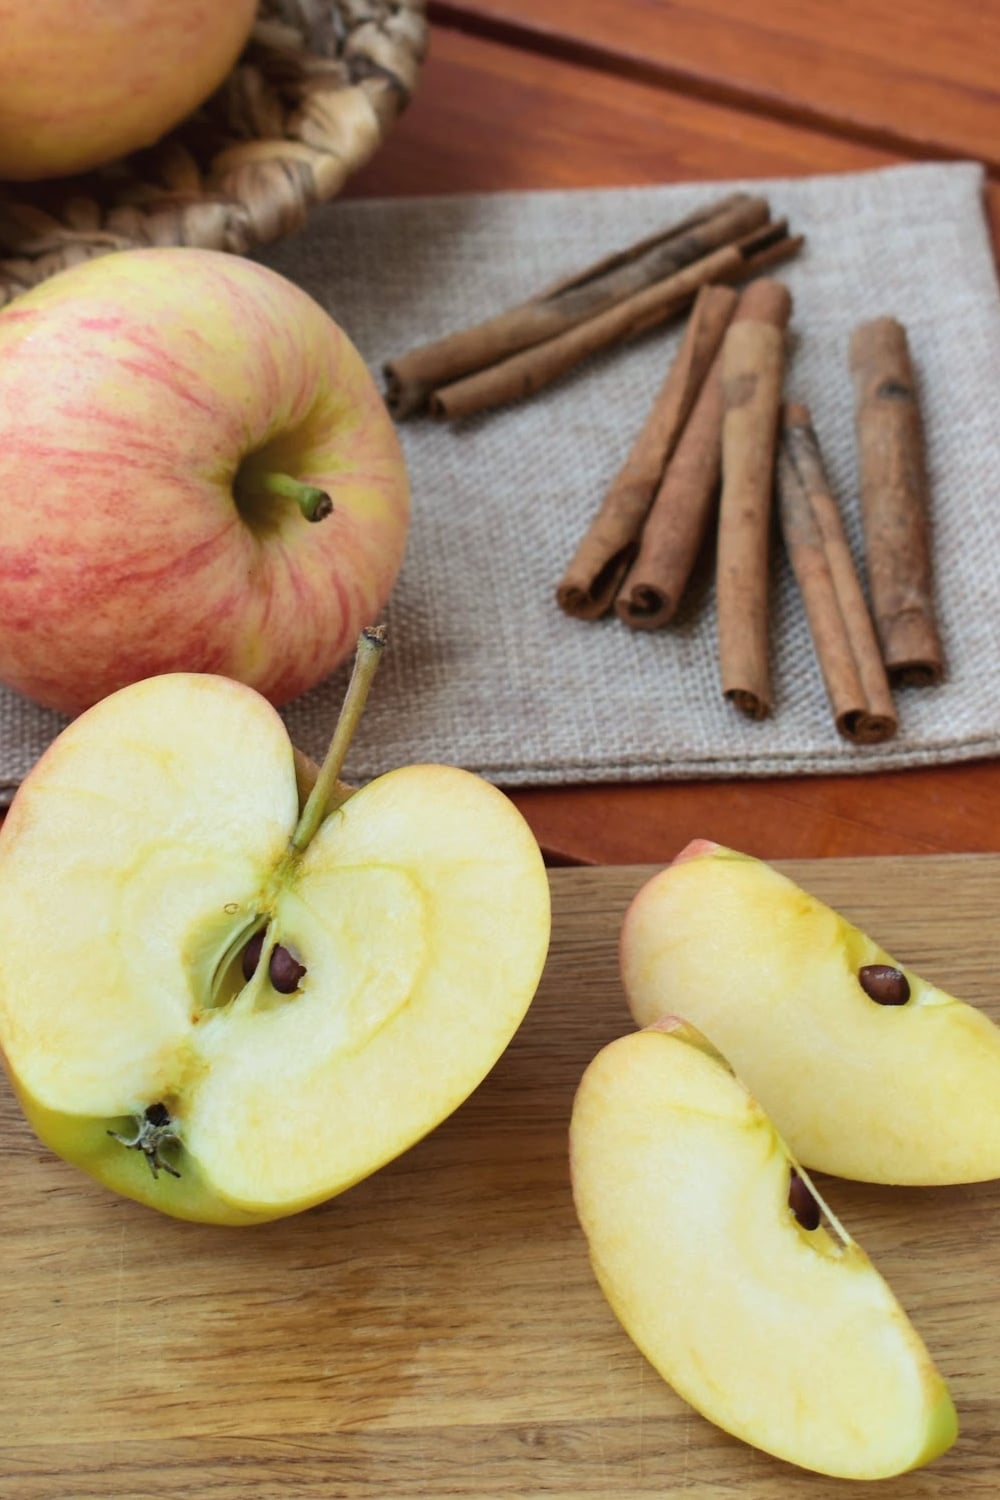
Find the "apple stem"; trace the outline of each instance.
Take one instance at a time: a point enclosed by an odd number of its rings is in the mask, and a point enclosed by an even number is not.
[[[333,511],[333,503],[329,494],[323,490],[281,472],[267,471],[258,476],[257,483],[266,493],[280,497],[293,499],[298,505],[305,519],[310,522],[319,522]]]
[[[330,745],[290,841],[291,852],[301,853],[308,845],[326,816],[348,799],[336,787],[352,739],[363,712],[370,688],[379,664],[385,641],[385,627],[377,626],[365,629],[360,636],[352,673]]]

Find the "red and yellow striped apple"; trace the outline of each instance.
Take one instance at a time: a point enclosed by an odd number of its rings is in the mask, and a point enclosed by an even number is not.
[[[248,37],[257,8],[254,0],[63,0],[0,0],[0,178],[30,180],[80,172],[155,142],[206,99],[227,75]]]
[[[348,337],[308,294],[267,268],[221,252],[165,248],[117,252],[58,274],[0,312],[0,490],[7,497],[0,537],[0,679],[39,703],[73,714],[133,680],[178,670],[221,674],[240,680],[279,705],[315,684],[351,653],[359,631],[379,617],[403,559],[410,496],[402,452],[375,382]]]

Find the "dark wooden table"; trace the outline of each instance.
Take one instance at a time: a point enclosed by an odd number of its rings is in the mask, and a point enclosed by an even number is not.
[[[905,8],[871,5],[868,0],[692,0],[679,4],[642,0],[431,0],[432,48],[419,94],[387,145],[351,186],[352,195],[416,194],[671,182],[842,171],[922,159],[963,158],[986,162],[994,243],[1000,250],[1000,8],[971,0],[911,0]],[[514,794],[552,863],[622,863],[666,860],[692,836],[709,836],[767,858],[989,851],[1000,849],[1000,766],[992,762],[907,772],[763,781],[680,782],[529,790]]]

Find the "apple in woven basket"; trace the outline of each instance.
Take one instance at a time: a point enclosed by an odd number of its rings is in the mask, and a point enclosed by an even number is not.
[[[0,0],[0,179],[29,180],[78,173],[154,143],[206,99],[226,76],[245,44],[256,14],[257,0]]]
[[[656,1369],[685,1400],[734,1436],[802,1467],[843,1478],[876,1479],[904,1472],[937,1457],[954,1441],[958,1424],[949,1394],[923,1343],[883,1278],[823,1202],[786,1148],[767,1115],[704,1036],[689,1023],[672,1017],[611,1043],[590,1063],[577,1092],[570,1127],[574,1199],[597,1279],[619,1321]]]
[[[217,675],[169,674],[128,686],[77,718],[49,748],[18,791],[0,837],[0,1049],[27,1118],[48,1146],[118,1191],[178,1217],[236,1224],[286,1215],[331,1197],[393,1158],[444,1119],[478,1085],[512,1037],[532,999],[547,952],[550,916],[547,877],[535,839],[513,803],[479,776],[443,765],[413,765],[390,771],[347,797],[336,777],[381,644],[378,631],[366,632],[330,753],[301,812],[291,745],[277,712],[255,691]]]
[[[638,892],[624,918],[620,951],[623,981],[632,1013],[641,1026],[666,1013],[684,1014],[719,1047],[770,1115],[797,1158],[810,1167],[848,1178],[889,1184],[940,1185],[1000,1177],[1000,1030],[982,1011],[955,998],[902,964],[852,924],[766,863],[704,840],[696,840]]]
[[[347,336],[309,295],[269,269],[223,252],[164,247],[113,253],[60,273],[0,311],[0,491],[8,497],[0,539],[0,679],[39,703],[73,714],[132,680],[175,670],[221,673],[250,684],[277,705],[306,690],[351,654],[359,630],[378,618],[399,570],[408,529],[409,491],[403,456],[376,384]]]

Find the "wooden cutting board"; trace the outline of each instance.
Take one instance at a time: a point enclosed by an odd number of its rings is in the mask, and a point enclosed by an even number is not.
[[[165,1496],[218,1500],[384,1500],[388,1497],[659,1497],[707,1500],[731,1493],[754,1500],[841,1496],[857,1488],[803,1473],[731,1440],[685,1406],[645,1363],[612,1317],[592,1277],[570,1199],[565,1135],[574,1087],[595,1050],[630,1026],[618,982],[616,944],[623,908],[649,869],[555,870],[551,960],[528,1020],[491,1077],[453,1118],[401,1160],[327,1206],[271,1226],[227,1231],[176,1222],[114,1197],[41,1149],[23,1124],[6,1084],[0,1086],[0,1165],[4,1186],[0,1260],[0,1492],[5,1500],[158,1500]],[[894,1191],[831,1181],[830,1202],[898,1291],[950,1382],[964,1430],[956,1448],[930,1468],[879,1486],[886,1498],[993,1496],[1000,1491],[1000,1186]],[[893,954],[1000,1018],[996,983],[1000,856],[800,862],[781,867],[877,935]]]

